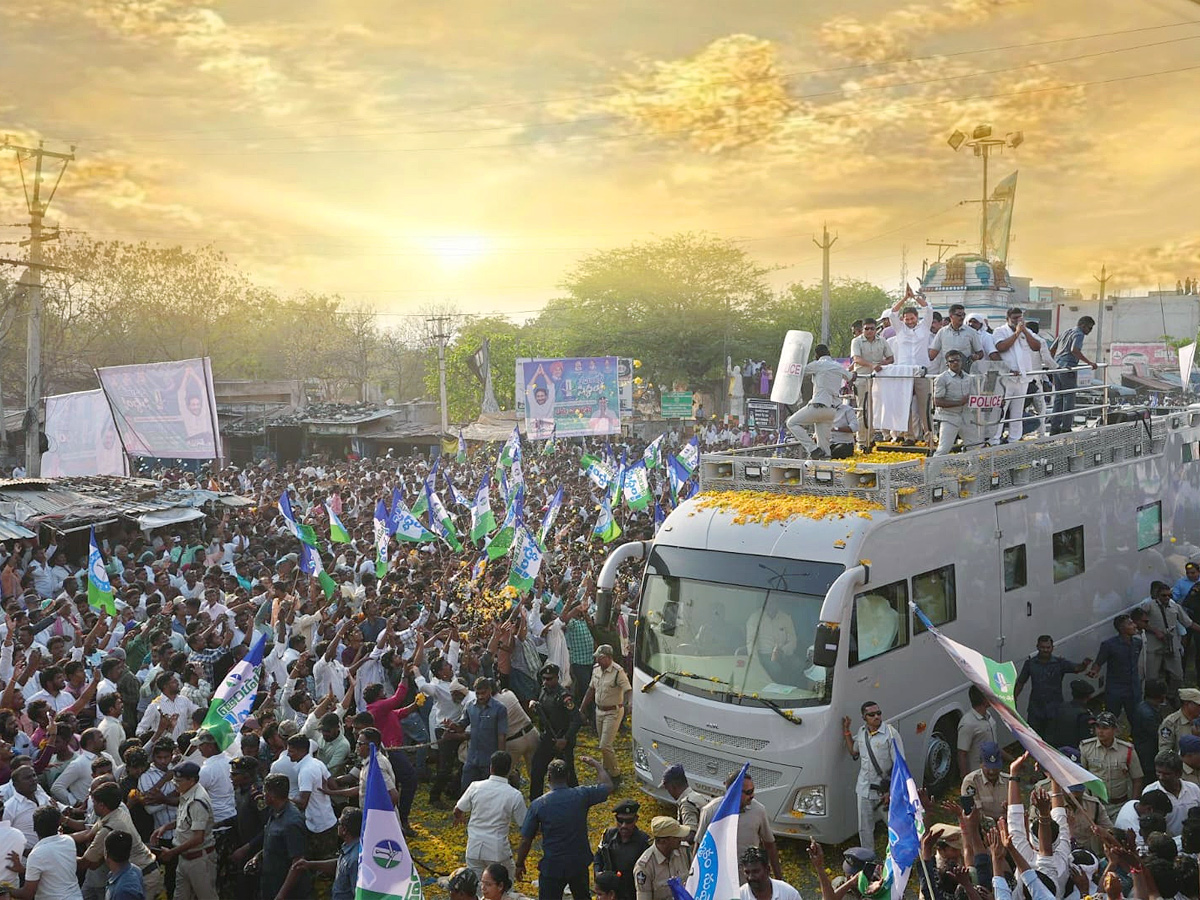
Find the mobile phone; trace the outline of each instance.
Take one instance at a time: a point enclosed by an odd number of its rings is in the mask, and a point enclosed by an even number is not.
[[[963,795],[959,797],[959,803],[964,815],[970,816],[974,809],[974,797],[969,795]]]

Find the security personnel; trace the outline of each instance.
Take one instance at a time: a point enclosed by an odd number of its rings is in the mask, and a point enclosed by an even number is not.
[[[245,875],[244,864],[249,857],[256,839],[261,840],[267,816],[264,799],[258,789],[258,760],[253,757],[240,756],[231,762],[231,778],[234,788],[235,807],[237,811],[234,831],[231,872],[227,876],[230,883],[221,885],[225,889],[225,893],[242,897],[252,897],[258,885],[258,875]]]
[[[692,844],[699,822],[700,812],[711,798],[701,794],[691,788],[684,767],[679,763],[665,769],[660,786],[677,802],[677,820],[690,831],[686,841]]]
[[[1113,828],[1113,823],[1102,801],[1081,787],[1073,789],[1064,798],[1072,838],[1077,848],[1086,849],[1099,856],[1103,854],[1104,849],[1101,841],[1092,831],[1093,823],[1102,829]],[[1058,748],[1059,752],[1076,764],[1082,764],[1079,750],[1074,747],[1065,746]],[[1053,797],[1057,790],[1051,778],[1044,778],[1035,784],[1033,790],[1043,790]],[[1036,817],[1036,812],[1031,809],[1030,822]]]
[[[1143,784],[1143,771],[1138,757],[1131,743],[1116,739],[1117,719],[1112,712],[1103,712],[1096,717],[1096,737],[1082,741],[1079,748],[1082,765],[1101,779],[1106,786],[1108,797],[1106,809],[1110,817],[1114,817],[1127,800],[1141,795]]]
[[[1200,737],[1191,734],[1180,737],[1180,756],[1183,763],[1183,771],[1182,780],[1196,784],[1200,787]]]
[[[174,900],[219,900],[216,885],[217,873],[211,802],[208,793],[199,783],[200,769],[194,762],[184,762],[173,768],[173,779],[179,795],[179,801],[174,829],[174,847],[160,851],[159,860],[163,864],[171,859],[178,859]],[[152,833],[152,844],[172,825],[168,823]]]
[[[1007,782],[1001,777],[1002,757],[999,745],[994,741],[986,741],[980,745],[981,766],[964,777],[961,787],[961,794],[973,798],[976,807],[980,809],[982,815],[997,821],[1005,818],[1007,807]]]
[[[573,787],[578,784],[574,759],[576,736],[582,724],[582,719],[570,693],[562,688],[559,680],[560,670],[556,664],[548,663],[538,671],[543,687],[538,699],[530,704],[530,709],[538,715],[540,735],[539,742],[532,761],[530,799],[535,800],[543,793],[544,781],[548,765],[555,758],[561,759],[567,764],[569,785]]]
[[[621,773],[614,749],[615,739],[630,702],[631,686],[624,669],[613,661],[614,652],[611,645],[601,644],[594,652],[595,665],[589,686],[580,705],[580,711],[585,712],[594,703],[596,708],[595,723],[605,769],[614,781],[620,783]]]
[[[1159,728],[1158,751],[1171,750],[1179,751],[1179,737],[1185,734],[1194,734],[1193,722],[1200,717],[1200,689],[1192,688],[1180,688],[1178,694],[1181,704],[1179,710],[1165,717]]]
[[[645,851],[634,866],[634,879],[636,887],[636,900],[672,900],[672,891],[666,882],[673,877],[685,882],[689,869],[689,859],[681,847],[682,840],[687,836],[687,829],[673,818],[666,816],[655,816],[651,823],[651,834],[655,843]]]
[[[618,875],[619,883],[616,892],[616,900],[635,900],[634,866],[651,844],[651,837],[637,826],[640,806],[634,799],[622,799],[614,805],[617,826],[606,829],[594,857],[593,868],[597,876],[604,871]]]

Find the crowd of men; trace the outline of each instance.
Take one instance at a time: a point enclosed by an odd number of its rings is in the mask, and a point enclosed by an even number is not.
[[[1040,335],[1038,322],[1026,319],[1021,308],[1007,309],[1004,323],[992,330],[983,314],[967,312],[963,304],[953,303],[944,317],[920,294],[902,299],[877,317],[854,322],[849,370],[832,358],[826,344],[817,344],[805,372],[812,377],[812,399],[788,418],[788,428],[811,458],[852,456],[855,444],[866,453],[879,437],[913,446],[937,445],[936,454],[1021,440],[1025,435],[1061,434],[1072,430],[1080,367],[1098,367],[1083,352],[1083,340],[1094,328],[1094,319],[1084,316],[1056,340]],[[997,405],[971,408],[971,396],[994,396]],[[884,404],[902,408],[882,422]],[[898,387],[904,396],[893,396]]]

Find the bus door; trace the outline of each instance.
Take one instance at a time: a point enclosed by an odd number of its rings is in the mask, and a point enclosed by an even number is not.
[[[995,503],[998,564],[998,583],[996,587],[1001,597],[996,645],[998,660],[1012,659],[1012,654],[1026,652],[1019,642],[1026,628],[1022,621],[1034,616],[1036,599],[1028,583],[1028,495],[1020,494]],[[1014,639],[1018,642],[1016,646],[1010,646]]]

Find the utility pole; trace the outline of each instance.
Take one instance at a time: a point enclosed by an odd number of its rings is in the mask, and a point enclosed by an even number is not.
[[[822,343],[828,346],[830,339],[830,314],[831,298],[830,275],[830,249],[839,237],[835,235],[831,240],[826,224],[823,224],[823,239],[819,243],[814,236],[813,243],[823,251],[821,339]]]
[[[937,257],[937,262],[941,261],[947,251],[955,248],[962,242],[958,241],[951,242],[943,241],[931,241],[926,239],[926,246],[933,248],[937,248],[938,252]]]
[[[68,154],[46,150],[42,141],[35,149],[14,144],[6,137],[1,149],[15,151],[22,179],[30,219],[29,256],[24,283],[28,299],[27,332],[25,440],[26,470],[29,477],[40,476],[40,413],[43,387],[41,365],[42,277],[42,242],[55,238],[43,235],[44,216],[70,161],[74,159],[74,146]],[[42,196],[43,166],[46,158],[62,162],[57,177],[47,196]],[[32,184],[26,179],[24,162],[34,160]]]
[[[441,432],[443,436],[448,433],[448,413],[446,379],[445,351],[448,338],[445,327],[449,320],[449,316],[438,315],[427,318],[427,322],[436,326],[438,332],[432,336],[438,341],[438,360]]]
[[[1097,351],[1096,362],[1104,362],[1103,330],[1106,294],[1106,290],[1109,277],[1106,271],[1106,266],[1102,264],[1100,276],[1092,276],[1099,285],[1099,300],[1096,321]]]

